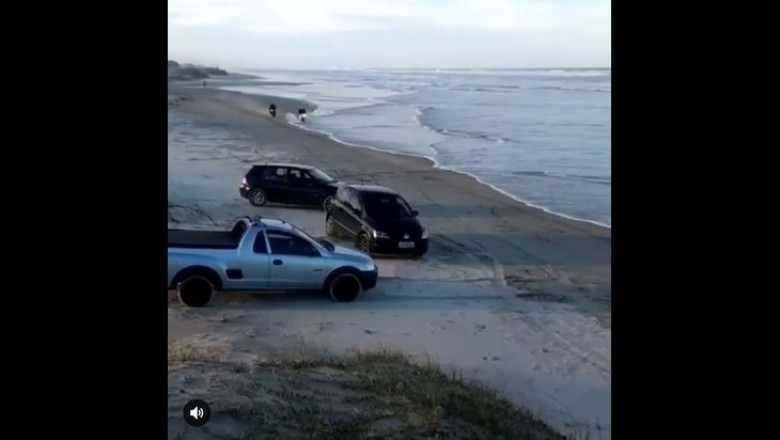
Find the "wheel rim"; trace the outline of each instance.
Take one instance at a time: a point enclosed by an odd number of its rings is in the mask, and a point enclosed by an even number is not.
[[[265,196],[263,192],[259,190],[253,193],[252,199],[254,203],[260,205],[264,203],[265,201]]]
[[[369,242],[368,237],[364,234],[360,236],[359,241],[359,247],[362,251],[367,252],[369,251]]]
[[[323,209],[326,210],[329,208],[332,203],[333,199],[333,197],[332,196],[328,196],[323,202]]]

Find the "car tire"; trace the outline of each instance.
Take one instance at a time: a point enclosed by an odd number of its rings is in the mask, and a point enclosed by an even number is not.
[[[248,199],[250,203],[254,206],[264,206],[267,202],[267,195],[262,189],[258,188],[253,188],[255,189],[250,190],[248,194]]]
[[[322,204],[321,204],[324,211],[327,212],[334,199],[334,197],[332,196],[328,196],[323,199]]]
[[[336,224],[332,217],[333,216],[328,215],[327,217],[326,215],[325,227],[325,231],[327,236],[332,237],[337,237],[339,236]]]
[[[359,251],[369,254],[371,253],[371,241],[369,236],[365,232],[361,232],[356,239],[356,246]]]
[[[336,302],[352,302],[362,293],[363,289],[362,283],[358,277],[354,274],[349,272],[342,272],[332,277],[327,284],[326,289],[332,300]]]
[[[192,275],[179,282],[177,286],[177,295],[180,301],[186,306],[196,308],[203,307],[209,303],[215,294],[216,289],[213,283],[207,277],[200,275]]]

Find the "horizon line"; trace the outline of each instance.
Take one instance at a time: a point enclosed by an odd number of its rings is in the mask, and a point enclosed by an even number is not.
[[[543,67],[327,67],[315,68],[273,67],[264,68],[260,67],[254,67],[234,68],[242,70],[264,70],[268,71],[277,70],[302,70],[300,71],[313,70],[443,70],[534,70],[611,70],[611,67],[598,67],[594,66],[584,67],[564,67],[558,66],[548,67]]]

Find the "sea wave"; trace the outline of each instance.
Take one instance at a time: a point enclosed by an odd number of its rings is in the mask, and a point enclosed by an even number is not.
[[[611,68],[426,68],[417,68],[413,69],[403,68],[375,68],[357,70],[354,72],[381,74],[411,74],[422,75],[465,74],[502,75],[510,73],[515,74],[541,74],[565,76],[606,76],[611,75]]]
[[[454,129],[452,128],[443,128],[437,127],[430,123],[424,121],[427,112],[431,112],[437,109],[434,107],[419,107],[413,118],[418,125],[424,128],[446,136],[467,138],[491,141],[493,142],[502,143],[513,140],[509,138],[492,136],[492,135],[481,132]]]
[[[438,109],[432,106],[426,106],[422,107],[417,107],[416,111],[412,118],[421,127],[434,132],[447,136],[485,140],[498,143],[513,142],[521,142],[521,140],[505,136],[496,136],[488,133],[477,131],[438,126],[427,117]],[[605,127],[609,124],[599,123],[592,123],[582,122],[576,123],[554,122],[517,122],[514,126],[519,127],[554,128],[567,127]]]
[[[507,91],[552,91],[575,92],[607,93],[611,93],[611,88],[602,87],[592,88],[577,87],[557,86],[507,86],[496,85],[492,86],[478,86],[452,87],[448,89],[455,91],[490,93],[507,93]]]

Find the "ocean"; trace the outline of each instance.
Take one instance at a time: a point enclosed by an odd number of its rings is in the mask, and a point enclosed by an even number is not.
[[[511,197],[556,214],[611,227],[611,69],[423,70],[376,69],[372,70],[288,71],[260,71],[242,72],[263,77],[220,88],[247,93],[273,95],[307,100],[318,106],[306,122],[304,128],[321,132],[340,142],[430,158],[439,167],[469,174]],[[265,82],[290,83],[261,85]]]

